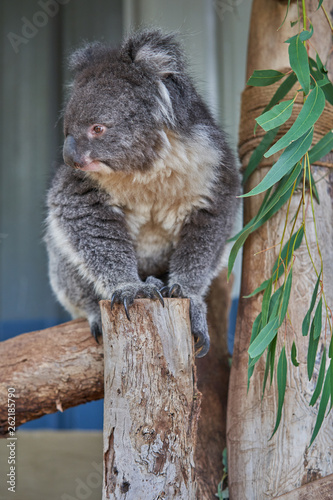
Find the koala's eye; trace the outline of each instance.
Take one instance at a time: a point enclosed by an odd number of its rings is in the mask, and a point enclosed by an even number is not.
[[[103,134],[105,132],[106,128],[105,126],[98,124],[94,124],[90,129],[90,133],[94,136],[99,136]]]

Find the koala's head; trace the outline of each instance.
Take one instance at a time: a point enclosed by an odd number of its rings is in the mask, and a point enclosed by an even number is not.
[[[129,37],[119,49],[112,49],[100,43],[89,44],[73,53],[70,59],[70,67],[75,72],[75,76],[69,100],[65,109],[64,122],[65,143],[63,152],[65,164],[86,171],[148,169],[157,156],[161,144],[162,130],[179,128],[179,114],[185,115],[189,101],[183,98],[187,85],[187,78],[184,72],[184,57],[179,45],[174,36],[157,30],[141,32]]]

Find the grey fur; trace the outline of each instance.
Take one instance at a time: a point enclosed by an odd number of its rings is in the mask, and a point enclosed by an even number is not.
[[[168,295],[173,284],[178,283],[174,294],[191,298],[191,329],[197,340],[197,356],[207,353],[209,342],[204,297],[212,280],[218,274],[225,242],[230,233],[236,212],[236,196],[239,192],[239,174],[224,135],[217,126],[187,75],[183,53],[175,36],[155,29],[133,34],[116,50],[98,43],[81,48],[71,56],[70,66],[76,72],[73,87],[65,110],[64,123],[65,140],[64,155],[67,165],[59,166],[48,195],[48,212],[46,242],[50,258],[50,280],[58,299],[75,316],[87,316],[95,337],[101,330],[98,300],[102,298],[124,303],[127,309],[137,296],[158,298],[156,291],[165,283],[164,295]],[[103,132],[95,137],[94,124],[103,125]],[[93,163],[100,172],[89,171]]]

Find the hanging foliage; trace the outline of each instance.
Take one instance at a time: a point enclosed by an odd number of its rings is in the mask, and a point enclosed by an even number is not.
[[[311,439],[310,446],[318,434],[330,400],[329,412],[333,405],[333,348],[331,311],[326,299],[324,285],[324,268],[317,233],[315,213],[315,202],[319,203],[318,195],[310,165],[333,150],[333,129],[311,147],[315,124],[321,116],[327,102],[333,105],[333,86],[328,77],[326,68],[317,53],[315,60],[308,56],[308,45],[315,29],[307,20],[305,0],[302,0],[302,13],[293,25],[299,24],[299,33],[287,40],[290,69],[288,73],[272,70],[256,70],[246,84],[264,88],[281,81],[280,85],[260,116],[256,118],[255,131],[258,125],[266,132],[263,138],[252,154],[244,174],[245,183],[264,157],[268,158],[274,154],[283,151],[261,182],[242,197],[254,196],[265,192],[265,196],[257,214],[233,239],[234,243],[229,257],[228,272],[229,277],[237,255],[250,234],[260,227],[287,203],[287,212],[283,232],[279,247],[279,254],[272,269],[271,277],[259,285],[248,297],[263,293],[261,311],[254,321],[248,352],[248,386],[256,364],[266,351],[266,360],[263,385],[264,393],[269,373],[271,385],[273,380],[277,338],[284,322],[290,321],[288,307],[292,286],[294,261],[297,250],[304,239],[314,272],[317,277],[310,304],[302,325],[302,337],[308,337],[307,373],[310,381],[313,375],[318,344],[323,331],[330,334],[329,350],[323,349],[317,383],[310,403],[312,407],[320,399],[317,418]],[[298,366],[296,345],[294,341],[288,354],[285,342],[279,355],[276,371],[278,394],[278,406],[273,436],[279,426],[286,388],[287,364],[287,354],[294,368]],[[278,141],[273,143],[280,128],[291,116],[294,104],[300,93],[302,95],[303,105],[294,123]],[[320,268],[316,267],[308,242],[307,229],[310,223],[314,225]],[[302,194],[295,214],[290,214],[291,200],[297,187]],[[311,203],[312,222],[307,220],[305,207],[306,199]],[[333,29],[321,0],[317,6],[323,10],[333,33]],[[282,100],[294,88],[293,99]],[[288,237],[287,229],[290,224],[292,228]],[[289,0],[285,20],[288,14]]]

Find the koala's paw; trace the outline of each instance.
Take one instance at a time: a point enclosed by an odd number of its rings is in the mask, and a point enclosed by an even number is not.
[[[161,294],[165,297],[172,298],[172,297],[177,298],[184,298],[184,294],[183,294],[181,286],[179,284],[175,283],[175,284],[164,286],[160,289]]]
[[[195,356],[199,358],[205,356],[209,350],[210,344],[210,340],[208,331],[208,327],[206,317],[206,306],[204,302],[200,300],[190,298],[190,311],[191,327],[192,333],[195,339]]]
[[[100,343],[100,339],[102,338],[102,326],[101,319],[99,318],[89,318],[89,323],[91,331],[92,336],[93,336],[98,344]]]
[[[123,304],[127,318],[130,321],[129,308],[133,303],[135,298],[149,298],[155,300],[159,300],[164,308],[164,301],[162,296],[158,289],[153,284],[145,283],[127,283],[120,288],[115,290],[112,295],[111,300],[111,311],[115,303]]]
[[[146,279],[145,283],[153,285],[160,290],[164,285],[163,281],[159,279],[154,276],[148,276]]]

